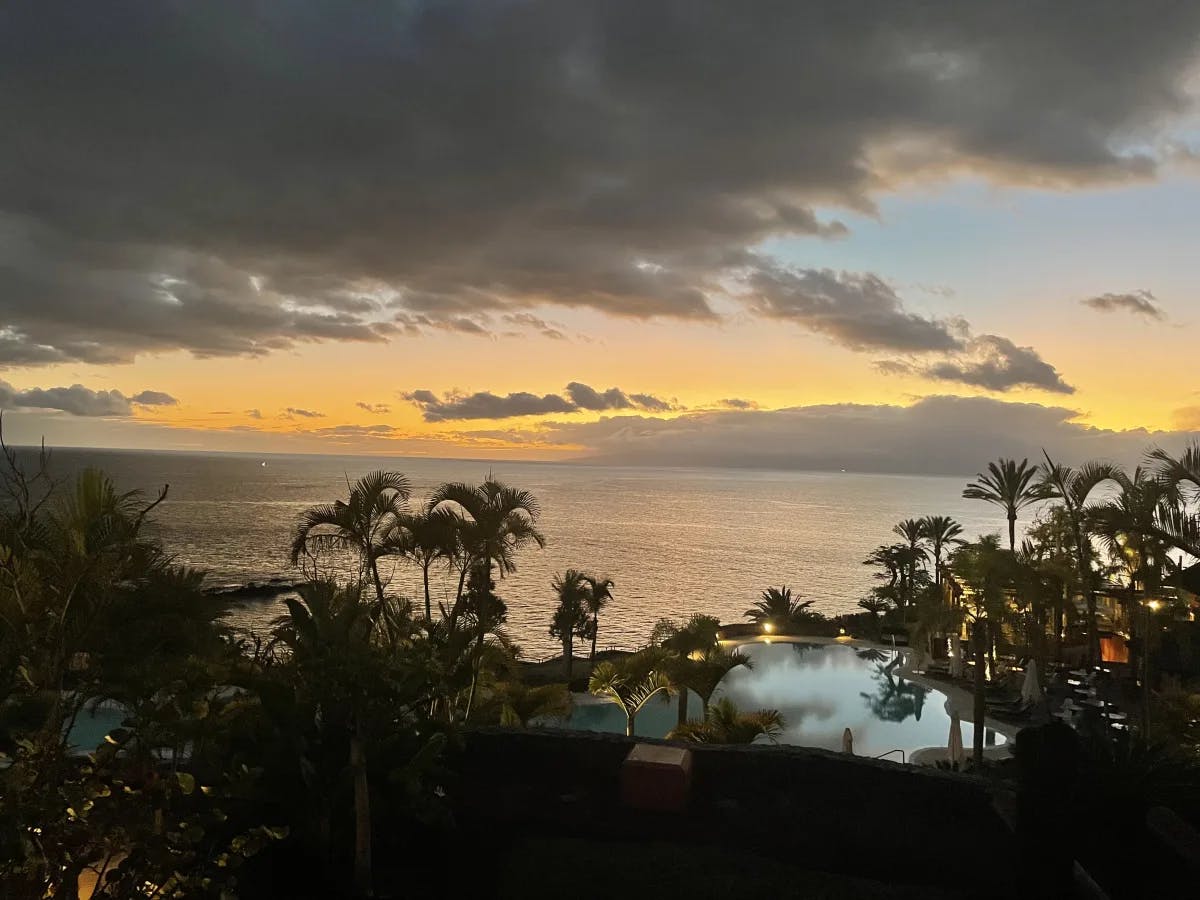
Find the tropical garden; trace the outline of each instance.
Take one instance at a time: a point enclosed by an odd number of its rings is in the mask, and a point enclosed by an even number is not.
[[[1200,558],[1200,444],[1175,457],[1156,449],[1131,473],[1110,465],[998,460],[966,488],[964,496],[994,505],[1006,517],[1006,534],[970,537],[944,515],[906,520],[864,560],[875,582],[856,614],[827,618],[788,586],[765,589],[737,627],[703,614],[658,621],[639,651],[614,653],[600,643],[606,612],[621,596],[615,579],[584,568],[567,569],[546,586],[558,602],[546,627],[563,651],[555,661],[529,663],[508,633],[503,584],[524,555],[545,545],[536,496],[500,481],[444,484],[418,499],[404,474],[380,471],[349,484],[344,498],[306,510],[295,529],[289,558],[306,577],[266,634],[239,635],[226,624],[227,601],[204,590],[204,573],[179,565],[153,536],[154,512],[171,494],[124,492],[98,470],[59,482],[43,453],[18,452],[0,443],[0,896],[17,898],[67,895],[82,884],[91,897],[236,897],[286,893],[287,872],[307,889],[370,896],[380,882],[406,878],[415,847],[443,858],[456,839],[446,793],[454,789],[451,759],[467,728],[526,728],[570,715],[573,688],[612,703],[632,736],[647,705],[673,703],[671,739],[702,744],[771,743],[786,725],[776,710],[738,710],[717,691],[723,678],[754,661],[721,641],[724,636],[797,634],[899,640],[930,654],[952,638],[967,640],[978,722],[987,714],[998,660],[1008,657],[1090,666],[1113,654],[1117,636],[1128,654],[1129,694],[1141,707],[1125,749],[1108,750],[1109,772],[1152,757],[1186,765],[1200,759],[1200,654],[1184,560]],[[395,589],[389,572],[406,565],[420,589],[410,600]],[[883,704],[907,704],[907,694],[890,684]],[[981,729],[976,729],[975,760],[982,760]]]

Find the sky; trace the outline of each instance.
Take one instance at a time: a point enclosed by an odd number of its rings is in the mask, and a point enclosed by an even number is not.
[[[617,463],[964,473],[1001,454],[1135,460],[1151,444],[1177,448],[1200,432],[1197,210],[1200,206],[1200,5],[1170,2],[848,3],[525,0],[293,4],[189,3],[66,4],[52,1],[0,9],[0,117],[10,125],[0,147],[0,399],[5,440],[71,446],[593,460]]]

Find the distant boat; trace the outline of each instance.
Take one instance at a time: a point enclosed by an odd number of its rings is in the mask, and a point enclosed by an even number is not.
[[[263,461],[259,464],[263,467],[265,467],[267,466],[267,462],[265,461]]]

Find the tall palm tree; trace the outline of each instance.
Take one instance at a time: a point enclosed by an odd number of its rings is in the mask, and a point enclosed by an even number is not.
[[[529,545],[545,547],[545,538],[537,527],[541,507],[532,493],[514,488],[490,477],[478,486],[456,483],[443,484],[434,492],[427,505],[428,512],[446,511],[456,517],[462,554],[458,592],[449,616],[451,627],[455,625],[462,610],[464,585],[471,570],[486,573],[488,580],[494,567],[502,577],[516,570],[516,552]],[[476,681],[486,633],[483,620],[479,617],[475,643],[475,677]],[[476,687],[473,683],[470,697],[474,697]],[[472,704],[468,701],[467,716]]]
[[[456,517],[464,557],[454,606],[451,611],[451,619],[456,620],[459,613],[466,574],[473,564],[481,564],[490,570],[494,565],[502,577],[516,570],[516,551],[532,544],[541,548],[545,546],[545,538],[537,527],[541,506],[531,492],[514,488],[490,477],[478,486],[456,483],[442,484],[428,501],[428,512],[445,511]]]
[[[909,518],[897,523],[893,528],[893,532],[904,539],[907,545],[906,564],[907,576],[905,580],[907,589],[906,605],[912,603],[917,577],[917,565],[923,565],[927,557],[921,544],[925,537],[923,525],[923,520]]]
[[[1005,602],[1003,589],[1010,577],[1012,554],[1001,550],[998,535],[983,536],[975,543],[962,545],[954,553],[952,565],[954,574],[971,589],[964,596],[963,612],[972,623],[975,662],[973,718],[974,724],[973,758],[976,766],[982,765],[984,739],[984,722],[986,711],[986,689],[985,676],[987,649],[990,644],[988,630],[997,626],[1004,613]]]
[[[354,880],[357,891],[364,896],[370,896],[372,863],[372,830],[365,730],[365,695],[359,666],[371,660],[371,639],[382,605],[369,606],[360,602],[357,588],[342,590],[331,582],[317,582],[299,587],[299,598],[286,598],[287,614],[275,620],[274,636],[291,651],[291,658],[301,674],[301,678],[328,702],[317,703],[323,728],[339,727],[345,731],[349,742],[349,768],[352,776],[355,820]]]
[[[1019,511],[1029,505],[1047,498],[1046,488],[1036,480],[1039,469],[1037,465],[1031,465],[1026,457],[1018,464],[1013,459],[1002,458],[997,462],[989,463],[987,474],[979,473],[975,481],[965,488],[962,496],[967,499],[981,500],[1003,507],[1008,521],[1009,550],[1016,552],[1015,531]]]
[[[798,596],[794,597],[791,589],[785,585],[780,588],[771,588],[764,590],[752,608],[745,612],[744,616],[756,623],[780,632],[786,632],[806,617],[806,612],[815,601],[800,601]]]
[[[783,732],[784,720],[778,710],[761,710],[751,713],[741,713],[729,698],[722,698],[706,710],[705,718],[698,722],[688,722],[674,729],[667,738],[697,743],[720,744],[750,744],[762,735],[773,741]]]
[[[598,625],[598,615],[613,598],[612,593],[615,583],[611,578],[587,574],[583,574],[583,580],[586,588],[584,600],[587,610],[591,617],[591,646],[589,659],[594,662],[597,647]]]
[[[615,702],[626,716],[626,736],[634,737],[637,713],[658,693],[670,689],[670,680],[662,673],[654,669],[645,675],[632,671],[629,666],[619,667],[608,661],[596,665],[589,679],[589,692],[596,695],[607,697]]]
[[[404,513],[412,489],[408,478],[399,472],[372,471],[350,485],[347,499],[311,507],[304,512],[295,532],[290,554],[292,565],[298,565],[301,558],[329,550],[354,552],[359,558],[361,571],[373,584],[378,604],[385,605],[384,589],[377,562],[387,551],[386,539]]]
[[[421,568],[426,620],[432,621],[432,608],[429,573],[432,566],[439,560],[452,560],[458,551],[458,520],[451,512],[443,510],[437,510],[399,516],[384,542],[383,552],[397,553],[414,561]]]
[[[565,678],[569,683],[572,677],[574,638],[586,634],[591,621],[585,605],[588,591],[585,575],[577,570],[570,569],[553,579],[552,586],[558,597],[558,605],[553,616],[549,630],[549,635],[556,638],[562,643]]]
[[[1045,462],[1041,467],[1040,485],[1043,497],[1060,500],[1073,538],[1075,562],[1077,567],[1079,588],[1084,591],[1087,607],[1089,639],[1089,657],[1093,664],[1099,660],[1099,639],[1097,627],[1096,592],[1096,576],[1092,566],[1094,551],[1088,529],[1088,504],[1091,493],[1104,482],[1116,479],[1119,470],[1110,464],[1095,461],[1084,463],[1078,469],[1057,464],[1043,451]]]
[[[939,515],[923,517],[920,521],[921,537],[930,544],[934,562],[935,576],[934,583],[940,587],[942,582],[942,575],[943,555],[947,548],[960,543],[963,530],[960,524],[950,517]]]

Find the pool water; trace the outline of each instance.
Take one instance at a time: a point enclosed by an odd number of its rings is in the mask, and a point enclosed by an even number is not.
[[[752,668],[733,669],[720,684],[713,699],[726,696],[741,710],[777,709],[784,718],[784,730],[777,742],[841,751],[844,729],[850,728],[856,755],[877,756],[897,749],[908,753],[924,747],[947,746],[951,718],[945,710],[946,696],[939,691],[918,685],[896,673],[902,661],[897,651],[832,644],[778,642],[744,644],[740,649],[752,661]],[[568,722],[568,727],[586,730],[624,732],[625,716],[612,704],[577,705]],[[637,716],[637,735],[662,738],[675,724],[675,698],[655,699]],[[1005,736],[988,728],[984,734],[985,746],[1004,744]],[[963,745],[970,748],[973,737],[973,724],[961,722]],[[699,718],[699,701],[692,697],[688,714]]]
[[[104,743],[106,735],[120,727],[128,714],[120,707],[110,704],[96,704],[88,703],[78,714],[70,731],[68,745],[70,751],[78,755],[88,754]]]

